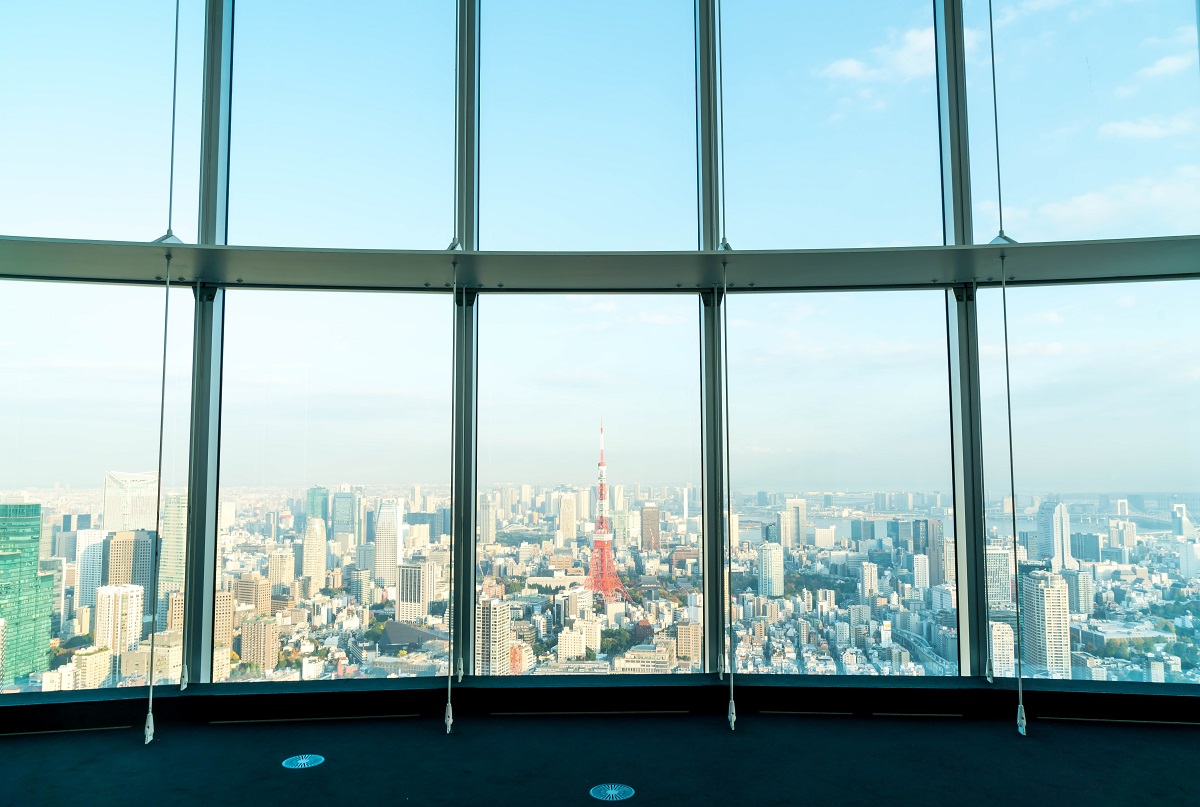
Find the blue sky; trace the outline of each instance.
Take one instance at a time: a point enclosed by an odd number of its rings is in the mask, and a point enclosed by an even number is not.
[[[454,4],[429,2],[279,5],[244,0],[237,5],[230,190],[230,240],[238,244],[443,249],[452,237]],[[695,76],[691,0],[559,4],[486,1],[481,19],[481,246],[486,249],[693,249],[696,244]],[[941,243],[932,13],[926,0],[884,0],[855,4],[725,1],[723,13],[727,237],[735,249],[881,246]],[[1006,231],[1020,241],[1183,234],[1200,222],[1200,84],[1193,0],[1018,0],[994,4]],[[448,475],[449,301],[432,296],[239,293],[230,293],[224,467],[228,484],[436,481]],[[943,305],[939,293],[735,297],[730,310],[733,475],[749,487],[946,488],[949,476]],[[147,0],[103,8],[89,3],[8,4],[0,13],[0,107],[15,124],[0,128],[0,234],[151,241],[166,229],[174,4]],[[624,480],[677,484],[700,478],[696,300],[619,297],[484,299],[481,305],[480,481],[590,481],[594,460],[594,424],[602,415]],[[1195,446],[1197,387],[1194,282],[1012,293],[1018,488],[1080,490],[1109,486],[1200,488]],[[0,468],[0,489],[52,483],[96,486],[104,469],[149,469],[155,457],[161,291],[5,283],[0,302],[4,432],[16,436]],[[989,241],[997,227],[986,0],[966,0],[968,88],[976,240]],[[174,229],[186,242],[195,240],[202,2],[182,2]],[[186,390],[191,311],[181,290],[173,309],[170,386]],[[985,367],[989,462],[1001,455],[995,366]],[[1001,349],[990,292],[980,300],[985,361]]]

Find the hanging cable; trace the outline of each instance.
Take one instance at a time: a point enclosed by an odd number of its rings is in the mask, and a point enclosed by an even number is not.
[[[1026,719],[1023,701],[1022,663],[1023,647],[1021,625],[1020,587],[1019,568],[1017,562],[1017,530],[1016,505],[1011,392],[1011,379],[1009,358],[1010,352],[1009,347],[1005,257],[1002,253],[1000,257],[1001,265],[1002,316],[1003,323],[1008,439],[1010,480],[1012,542],[1014,577],[1017,583],[1018,593],[1016,607],[1016,663],[1018,702],[1017,725],[1019,733],[1024,736],[1026,732]]]
[[[719,166],[720,188],[720,210],[719,214],[720,228],[720,235],[719,250],[731,250],[727,237],[724,144],[723,89],[723,39],[720,0],[715,0],[716,45],[717,75],[716,101],[718,109],[718,127],[716,148]]]
[[[451,472],[451,516],[450,549],[448,569],[449,591],[447,609],[448,629],[447,680],[447,700],[444,716],[446,734],[451,734],[453,722],[452,697],[452,688],[455,671],[454,654],[455,649],[454,634],[454,592],[456,580],[454,574],[454,538],[459,526],[458,502],[454,501],[454,488],[457,477],[457,445],[459,433],[458,412],[457,406],[459,387],[458,381],[459,329],[457,312],[458,300],[457,273],[457,261],[453,261],[452,300],[453,307],[452,352],[454,364],[452,375],[452,404],[453,416]],[[461,671],[461,664],[457,665]]]
[[[167,373],[168,349],[171,254],[165,256],[166,266],[165,277],[163,347],[160,398],[158,454],[157,469],[155,530],[152,544],[153,568],[152,590],[149,595],[155,598],[151,626],[148,672],[149,683],[148,710],[144,730],[144,743],[149,745],[154,736],[153,703],[155,676],[155,652],[159,605],[158,593],[161,538],[160,524],[161,512],[165,421],[165,393]]]
[[[989,14],[989,40],[991,59],[991,70],[993,105],[993,117],[995,145],[996,167],[997,201],[999,224],[999,235],[990,243],[1017,243],[1005,234],[1004,228],[1002,190],[1000,145],[998,123],[998,97],[997,93],[992,0],[989,0],[988,6]]]
[[[176,118],[178,79],[180,6],[179,0],[176,0],[175,12],[173,66],[169,164],[168,211],[168,217],[166,233],[157,239],[155,243],[182,243],[180,239],[174,235],[172,228],[173,220],[173,193],[175,165]]]
[[[729,473],[728,398],[728,363],[727,333],[728,325],[727,316],[728,294],[727,261],[722,261],[723,278],[722,283],[720,340],[721,344],[721,415],[719,419],[722,435],[720,449],[722,454],[721,467],[722,475],[721,498],[722,528],[725,551],[725,567],[731,571],[733,537],[730,533],[732,501]],[[726,621],[729,683],[729,700],[727,716],[731,731],[735,730],[736,712],[734,696],[734,675],[736,664],[732,618],[731,592],[725,592],[722,584],[725,611],[728,615]],[[730,579],[731,574],[726,574],[726,579]]]

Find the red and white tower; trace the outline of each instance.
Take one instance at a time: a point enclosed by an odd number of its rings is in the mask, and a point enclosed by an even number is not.
[[[598,498],[590,566],[586,586],[590,590],[602,596],[607,603],[622,599],[628,599],[628,595],[616,571],[615,560],[612,544],[612,525],[609,508],[606,463],[604,457],[604,432],[601,424],[600,433],[600,459],[598,465]]]

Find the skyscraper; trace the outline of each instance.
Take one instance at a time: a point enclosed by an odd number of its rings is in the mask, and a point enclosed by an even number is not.
[[[332,511],[332,524],[331,531],[333,538],[343,535],[354,535],[350,545],[356,546],[364,541],[365,531],[363,515],[363,498],[360,493],[353,491],[340,491],[333,494]]]
[[[322,486],[315,486],[308,489],[306,499],[306,519],[318,518],[322,520],[322,525],[327,528],[331,521],[329,512],[330,500],[329,489]]]
[[[243,622],[241,633],[242,641],[241,662],[259,667],[263,675],[273,672],[277,665],[280,648],[279,637],[279,627],[274,617],[257,616]]]
[[[140,530],[157,530],[156,518],[157,514],[158,477],[156,472],[130,473],[108,471],[104,479],[103,500],[104,504],[103,519],[104,528],[109,531]]]
[[[875,563],[867,562],[863,562],[860,571],[860,589],[861,603],[869,604],[871,598],[877,595],[879,591],[878,580],[878,567]]]
[[[1038,569],[1024,571],[1020,579],[1019,600],[1022,618],[1021,627],[1022,661],[1031,668],[1029,672],[1045,672],[1054,678],[1071,679],[1068,592],[1067,584],[1060,575]]]
[[[94,529],[76,531],[76,551],[74,560],[76,569],[75,607],[86,606],[90,607],[95,605],[95,592],[104,582],[104,576],[107,565],[109,546],[107,542],[108,533],[104,530]]]
[[[324,586],[327,558],[326,531],[325,523],[321,518],[309,517],[306,524],[303,542],[303,577],[314,579],[316,589]]]
[[[146,530],[116,532],[109,541],[109,557],[106,583],[111,586],[132,585],[139,587],[143,592],[143,606],[147,615],[151,615],[156,601],[149,595],[153,588],[155,533]]]
[[[395,616],[396,621],[423,622],[429,613],[429,607],[432,597],[433,575],[433,564],[428,563],[399,564]]]
[[[495,543],[497,523],[495,508],[489,496],[485,495],[481,497],[478,511],[479,525],[479,543],[484,544]]]
[[[562,493],[559,499],[559,508],[557,520],[557,526],[561,536],[560,546],[574,546],[577,534],[577,500],[573,493]]]
[[[375,529],[375,553],[373,574],[378,584],[384,587],[391,587],[397,584],[397,565],[404,560],[404,552],[402,542],[405,502],[401,499],[387,499],[380,504]]]
[[[1015,677],[1016,673],[1015,664],[1015,636],[1011,626],[1001,622],[989,622],[989,645],[992,662],[993,676],[998,677]]]
[[[662,547],[661,535],[660,510],[657,504],[647,503],[641,509],[641,545],[643,550],[650,551],[660,551]]]
[[[290,590],[294,583],[295,560],[293,551],[283,550],[274,552],[268,556],[268,571],[267,578],[270,585],[272,595],[282,595],[285,590]]]
[[[41,531],[41,504],[0,504],[0,619],[5,622],[1,684],[8,685],[31,674],[48,670],[51,622],[53,575],[40,573],[38,556]]]
[[[784,594],[784,554],[783,547],[779,544],[768,542],[762,542],[759,547],[759,595],[766,597],[778,597]]]
[[[786,499],[784,509],[779,520],[781,547],[788,549],[805,545],[807,538],[807,501],[803,498],[793,497]]]
[[[987,599],[989,609],[996,608],[1008,608],[1013,604],[1012,585],[1013,573],[1012,556],[1010,547],[1006,545],[988,543],[985,552]]]
[[[1094,606],[1095,586],[1091,571],[1077,570],[1063,570],[1061,574],[1067,584],[1068,592],[1068,604],[1071,613],[1080,614],[1091,614]]]
[[[97,589],[96,596],[94,645],[111,650],[112,674],[119,674],[121,654],[136,649],[142,637],[144,606],[144,589],[139,585],[124,584],[102,586]]]
[[[162,535],[160,549],[159,573],[157,598],[158,622],[160,630],[165,623],[170,593],[183,591],[185,580],[187,521],[187,495],[177,493],[164,495],[162,518]]]
[[[474,663],[476,675],[506,675],[510,674],[511,616],[509,605],[501,599],[481,598],[476,605],[475,624]]]
[[[1077,563],[1071,554],[1070,541],[1070,522],[1068,508],[1064,503],[1044,502],[1040,506],[1037,514],[1038,534],[1038,559],[1049,559],[1051,572],[1057,572],[1063,569],[1076,569]]]
[[[924,554],[917,554],[913,556],[913,567],[914,575],[913,586],[919,589],[925,589],[930,588],[929,557]]]

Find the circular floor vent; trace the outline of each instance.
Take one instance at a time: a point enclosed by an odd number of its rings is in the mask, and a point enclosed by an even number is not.
[[[618,801],[627,799],[633,796],[635,792],[633,788],[622,784],[602,784],[594,787],[590,790],[590,795],[598,800],[607,801]]]
[[[323,756],[312,754],[304,754],[287,758],[282,763],[283,767],[290,769],[304,769],[314,767],[326,761]]]

